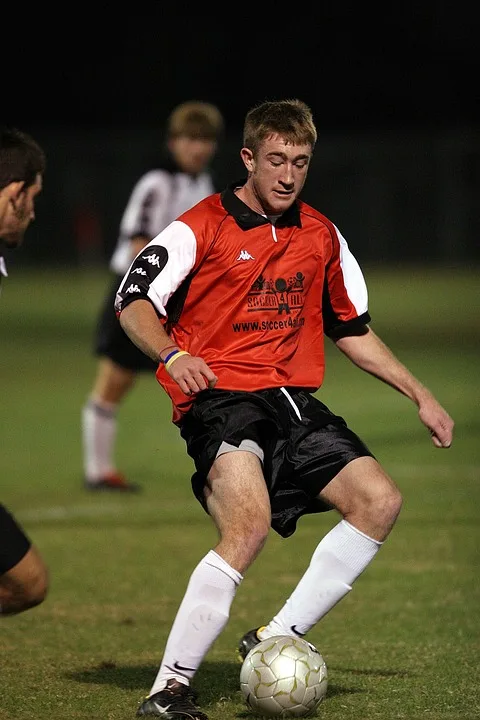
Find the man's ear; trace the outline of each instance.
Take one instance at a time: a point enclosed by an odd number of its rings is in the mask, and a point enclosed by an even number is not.
[[[6,186],[5,191],[7,195],[9,200],[13,200],[13,201],[17,200],[23,191],[25,183],[24,181],[13,181]]]
[[[248,172],[253,172],[253,155],[252,151],[248,148],[241,148],[240,155],[242,160]]]

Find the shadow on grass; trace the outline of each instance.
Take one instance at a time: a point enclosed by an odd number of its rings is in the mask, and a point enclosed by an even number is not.
[[[148,693],[158,670],[158,665],[124,666],[117,665],[112,662],[104,662],[97,666],[76,672],[66,673],[66,677],[80,683],[107,685],[115,686],[127,690],[138,690],[143,696]],[[235,662],[212,662],[206,661],[201,666],[195,678],[193,685],[199,692],[202,704],[207,705],[215,704],[230,700],[237,701],[241,700],[239,684],[239,664]],[[329,684],[327,695],[329,697],[363,693],[361,689]],[[337,668],[343,672],[372,674],[385,676],[390,675],[403,675],[392,671],[362,671]]]

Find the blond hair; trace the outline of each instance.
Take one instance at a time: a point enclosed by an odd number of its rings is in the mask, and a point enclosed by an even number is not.
[[[318,137],[311,110],[306,103],[298,99],[287,99],[279,101],[266,101],[249,110],[245,119],[243,133],[243,145],[248,148],[255,154],[264,140],[272,134],[281,135],[287,142],[297,145],[310,144],[313,152]]]
[[[218,140],[223,132],[224,126],[224,119],[219,109],[214,105],[210,103],[197,101],[188,101],[177,106],[170,115],[167,122],[167,134],[169,138],[184,136],[209,140]]]

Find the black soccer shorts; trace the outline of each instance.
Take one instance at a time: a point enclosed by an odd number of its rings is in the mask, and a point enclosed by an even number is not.
[[[94,353],[99,356],[106,356],[122,367],[132,371],[141,372],[151,371],[155,373],[158,366],[155,362],[141,351],[130,339],[121,326],[120,322],[115,313],[114,302],[117,290],[123,278],[115,275],[111,286],[105,298],[98,318],[94,341]]]
[[[0,575],[2,575],[10,570],[26,555],[31,546],[31,542],[17,522],[4,505],[0,504]]]
[[[255,392],[239,392],[219,390],[205,390],[197,395],[194,405],[182,421],[181,434],[186,442],[188,453],[194,461],[196,470],[192,477],[192,490],[207,513],[204,488],[209,471],[223,442],[238,448],[245,439],[255,442],[263,452],[263,473],[270,493],[272,512],[272,528],[284,538],[295,532],[298,519],[303,515],[327,511],[333,509],[316,496],[350,461],[360,457],[373,455],[366,445],[347,425],[343,418],[332,413],[326,406],[307,390],[291,388],[276,388]]]

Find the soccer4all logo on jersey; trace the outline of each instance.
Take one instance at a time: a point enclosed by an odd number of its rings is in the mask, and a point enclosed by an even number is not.
[[[300,270],[293,275],[282,277],[260,275],[251,286],[246,299],[247,311],[252,317],[251,321],[233,323],[233,331],[238,332],[244,332],[288,329],[294,327],[302,327],[305,321],[305,317],[300,317],[304,302],[304,284],[305,276]],[[271,314],[271,319],[265,319],[265,313]],[[262,315],[262,319],[255,319],[255,315]]]

